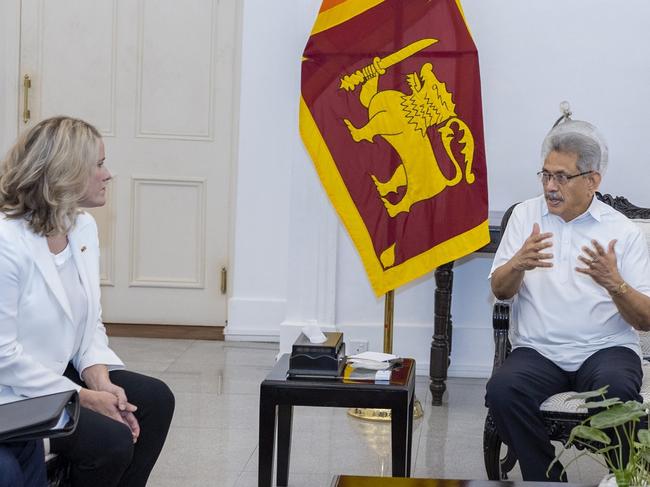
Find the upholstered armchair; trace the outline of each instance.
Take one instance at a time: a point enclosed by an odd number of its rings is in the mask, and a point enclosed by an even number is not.
[[[540,407],[549,436],[552,440],[566,443],[572,428],[588,417],[586,411],[577,409],[581,401],[576,400],[566,401],[575,392],[566,392],[549,397]],[[488,478],[492,480],[506,479],[518,460],[508,446],[502,443],[489,411],[485,421],[483,445],[485,466]],[[499,301],[493,307],[493,328],[495,348],[493,371],[500,367],[510,351],[509,333],[510,317],[510,307],[508,303]],[[650,208],[641,208],[633,205],[625,198],[597,193],[598,198],[627,216],[641,226],[647,238],[650,252]],[[650,363],[644,360],[643,369],[644,374],[641,392],[644,402],[650,402]],[[650,332],[641,332],[641,346],[644,357],[650,357]],[[512,211],[516,205],[512,205],[504,214],[501,224],[502,235]]]

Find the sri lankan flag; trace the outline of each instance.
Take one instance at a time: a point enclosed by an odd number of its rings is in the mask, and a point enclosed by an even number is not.
[[[458,0],[324,0],[303,55],[300,113],[301,135],[327,193],[359,252],[375,293],[380,295],[449,262],[475,251],[489,242],[487,180],[484,147],[478,55]]]

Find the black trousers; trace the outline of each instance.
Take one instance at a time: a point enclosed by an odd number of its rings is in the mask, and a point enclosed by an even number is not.
[[[504,363],[492,376],[487,385],[486,402],[502,440],[512,448],[519,461],[524,481],[566,481],[566,476],[561,476],[562,466],[557,462],[547,478],[546,471],[555,456],[555,451],[547,435],[539,407],[551,395],[572,390],[582,392],[593,390],[609,384],[607,397],[619,397],[622,401],[641,400],[640,391],[642,379],[642,370],[639,356],[633,351],[625,347],[612,347],[598,351],[588,358],[576,372],[566,372],[531,348],[515,348]]]
[[[71,478],[73,486],[113,487],[138,487],[145,486],[150,473],[161,451],[169,429],[175,405],[174,396],[166,384],[155,378],[124,370],[110,372],[111,381],[125,390],[128,401],[138,407],[135,414],[141,429],[137,443],[133,444],[130,430],[126,425],[86,408],[81,408],[78,424],[74,433],[69,436],[51,440],[51,450],[67,459],[71,464]],[[70,365],[64,374],[72,380],[83,385],[76,370]]]
[[[47,485],[45,464],[43,443],[42,439],[24,442],[11,442],[3,444],[0,443],[0,487],[44,487]]]

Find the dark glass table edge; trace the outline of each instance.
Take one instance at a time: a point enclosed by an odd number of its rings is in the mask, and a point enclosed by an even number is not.
[[[266,383],[277,385],[286,384],[296,387],[319,385],[333,387],[345,387],[351,385],[372,388],[378,387],[385,388],[402,388],[407,387],[410,381],[410,377],[415,374],[415,360],[411,358],[403,358],[403,364],[393,369],[396,370],[407,367],[409,368],[403,378],[403,382],[381,381],[377,381],[361,379],[347,379],[345,380],[341,377],[289,377],[287,373],[289,366],[289,360],[290,354],[284,353],[277,361],[273,368],[262,382],[262,386]]]
[[[510,480],[497,481],[487,480],[475,480],[423,478],[413,477],[408,478],[392,477],[360,476],[348,475],[335,475],[332,480],[330,487],[557,487],[559,483],[551,482],[537,482]],[[598,484],[574,483],[561,483],[562,487],[596,487]]]

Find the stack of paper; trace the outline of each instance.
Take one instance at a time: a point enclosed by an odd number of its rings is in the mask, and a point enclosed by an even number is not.
[[[347,364],[354,368],[360,368],[374,370],[386,370],[392,367],[396,360],[400,360],[398,356],[391,354],[367,351],[347,357]]]

